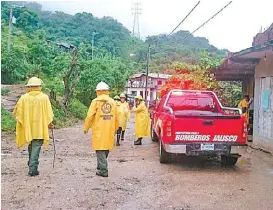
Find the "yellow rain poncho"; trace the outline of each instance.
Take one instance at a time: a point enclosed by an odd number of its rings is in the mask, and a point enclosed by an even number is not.
[[[118,117],[119,126],[117,127],[122,127],[121,124],[122,115],[121,108],[121,103],[119,101],[115,101],[117,107]]]
[[[129,106],[127,102],[120,102],[120,109],[119,107],[120,112],[119,117],[120,115],[119,121],[120,119],[120,127],[122,127],[122,130],[125,131],[127,126],[127,122],[130,118],[130,111]]]
[[[148,137],[150,134],[150,126],[151,126],[149,114],[148,110],[145,105],[143,101],[137,106],[139,107],[134,107],[133,110],[135,113],[135,134],[137,138]]]
[[[90,127],[92,130],[92,150],[110,150],[114,147],[114,142],[115,133],[119,126],[117,105],[114,100],[110,98],[108,94],[101,94],[97,98],[93,100],[89,108],[87,116],[85,120],[84,129],[87,133]],[[108,90],[103,92],[108,93]]]
[[[49,99],[47,95],[41,92],[41,87],[33,87],[28,89],[27,93],[22,96],[17,103],[13,112],[15,116],[17,121],[16,128],[16,139],[17,147],[20,148],[26,144],[30,144],[33,139],[43,139],[45,147],[48,148],[49,140],[49,133],[48,128],[49,124],[53,121],[53,114],[51,104]]]
[[[243,113],[243,117],[244,115],[247,121],[248,124],[249,120],[249,103],[246,99],[242,99],[244,100],[241,100],[238,106],[238,108],[242,109],[246,108],[246,111],[247,112]]]

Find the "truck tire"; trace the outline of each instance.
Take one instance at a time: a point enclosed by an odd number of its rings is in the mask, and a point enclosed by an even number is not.
[[[169,163],[171,159],[171,154],[167,152],[166,152],[162,144],[162,141],[160,141],[159,150],[160,160],[159,158],[160,163],[164,164]]]
[[[232,166],[236,164],[238,159],[238,157],[228,156],[222,155],[221,158],[221,164],[225,166]]]
[[[158,142],[158,140],[159,140],[157,135],[151,125],[151,138],[153,142]]]

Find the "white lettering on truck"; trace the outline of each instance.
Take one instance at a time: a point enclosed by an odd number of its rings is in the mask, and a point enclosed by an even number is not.
[[[216,141],[223,142],[221,141],[226,142],[236,142],[236,141],[238,137],[237,135],[215,135],[213,139],[213,141]]]
[[[180,134],[176,134],[176,136],[175,140],[178,141],[209,141],[210,139],[210,135],[196,135]]]

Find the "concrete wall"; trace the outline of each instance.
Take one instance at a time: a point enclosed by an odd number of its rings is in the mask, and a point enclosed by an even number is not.
[[[254,107],[253,140],[253,144],[270,151],[273,152],[273,56],[268,56],[266,60],[262,59],[261,60],[255,71],[255,86]],[[270,92],[269,102],[269,106],[267,110],[262,109],[262,96],[264,90],[269,90]]]
[[[269,54],[266,54],[266,60],[262,59],[260,59],[260,61],[258,65],[256,66],[255,73],[255,78],[268,77],[272,77],[273,75],[273,53]]]

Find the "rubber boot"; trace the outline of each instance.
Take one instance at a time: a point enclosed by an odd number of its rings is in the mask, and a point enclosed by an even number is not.
[[[101,171],[97,171],[96,174],[98,176],[104,177],[108,177],[108,173],[102,173]]]
[[[121,137],[121,141],[124,141],[124,137],[125,131],[126,130],[122,131]]]
[[[134,140],[134,145],[142,145],[142,138],[138,138],[135,142]]]

